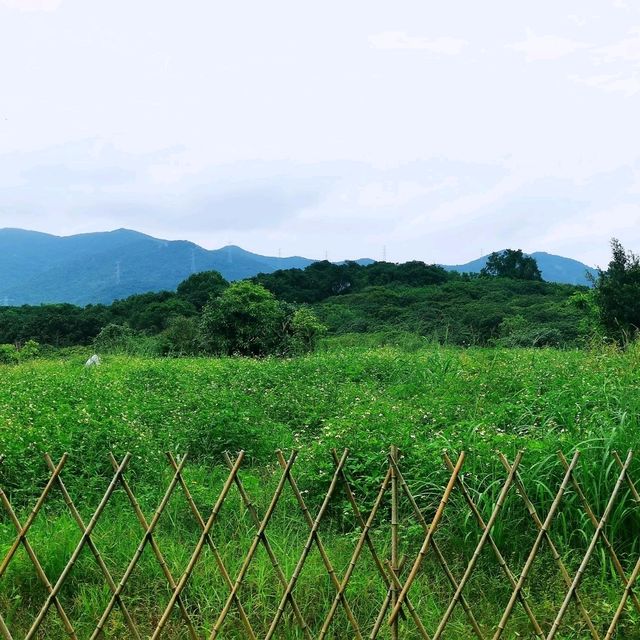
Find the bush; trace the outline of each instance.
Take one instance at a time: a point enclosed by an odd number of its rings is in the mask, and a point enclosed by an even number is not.
[[[178,356],[197,355],[200,350],[200,337],[198,321],[197,317],[189,317],[177,316],[170,320],[168,326],[161,334],[161,346],[163,354],[167,355]]]
[[[145,356],[156,356],[161,355],[162,348],[160,339],[156,336],[148,336],[132,329],[126,325],[120,325],[111,323],[105,326],[99,333],[94,342],[94,346],[97,351],[103,353]]]
[[[10,364],[14,363],[18,361],[17,351],[14,345],[10,344],[0,344],[0,364]]]
[[[318,319],[314,312],[307,307],[300,307],[294,312],[291,322],[292,340],[292,345],[294,353],[308,353],[314,351],[319,338],[326,333],[326,327]]]
[[[263,356],[283,353],[286,349],[286,314],[284,305],[262,286],[245,281],[241,281],[233,284],[218,297],[211,300],[204,308],[200,325],[201,342],[205,350],[211,353],[221,355]]]

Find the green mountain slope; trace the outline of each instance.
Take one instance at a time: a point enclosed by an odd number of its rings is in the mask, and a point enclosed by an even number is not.
[[[587,274],[596,275],[597,270],[573,259],[544,252],[535,252],[530,255],[536,259],[544,280],[551,282],[579,285],[589,285],[590,281]],[[441,265],[447,270],[465,273],[478,273],[484,267],[489,256],[487,255],[473,261],[459,265]]]

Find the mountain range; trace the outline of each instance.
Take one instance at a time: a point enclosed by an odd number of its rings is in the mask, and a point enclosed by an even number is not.
[[[528,255],[535,258],[544,280],[551,282],[590,286],[590,277],[597,276],[597,269],[590,267],[579,261],[573,259],[544,252],[534,252]],[[489,255],[485,255],[473,261],[459,265],[441,265],[447,270],[465,273],[479,273],[486,263]]]
[[[269,273],[279,269],[303,268],[315,261],[304,257],[272,257],[255,254],[233,245],[214,250],[207,250],[189,241],[167,241],[128,229],[75,235],[63,237],[29,230],[6,228],[0,230],[0,305],[13,305],[67,302],[79,305],[110,302],[133,294],[163,290],[174,290],[180,282],[193,273],[208,270],[218,270],[227,280],[237,280],[253,276],[261,272]],[[546,280],[586,285],[586,271],[595,271],[575,260],[545,253],[533,253]],[[486,261],[485,257],[463,265],[442,266],[450,270],[465,272],[478,272]],[[360,264],[372,263],[367,259],[359,259]]]

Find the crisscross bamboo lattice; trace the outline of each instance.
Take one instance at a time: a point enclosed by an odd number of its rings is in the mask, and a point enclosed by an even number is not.
[[[445,453],[443,458],[450,477],[436,501],[412,490],[403,473],[397,449],[392,446],[376,495],[368,496],[368,514],[364,514],[349,473],[348,451],[333,454],[333,471],[320,506],[312,513],[294,475],[297,452],[276,454],[278,474],[274,493],[261,514],[242,479],[243,453],[224,459],[229,471],[216,496],[211,497],[207,515],[200,510],[184,473],[186,459],[167,454],[171,477],[153,515],[147,519],[126,474],[132,458],[128,453],[119,461],[111,455],[113,475],[90,519],[86,523],[61,477],[68,457],[65,453],[57,463],[45,455],[49,478],[24,521],[0,486],[0,499],[4,511],[0,519],[15,530],[0,564],[1,580],[21,547],[47,595],[23,636],[26,640],[42,637],[46,616],[57,615],[66,638],[80,638],[61,593],[82,552],[88,549],[108,590],[108,601],[88,636],[92,640],[109,636],[109,621],[117,608],[132,639],[169,637],[168,621],[189,639],[228,637],[264,638],[289,637],[323,640],[327,638],[418,638],[437,640],[447,633],[459,604],[458,626],[464,620],[467,634],[447,637],[503,638],[509,636],[508,625],[518,607],[531,637],[549,640],[558,637],[614,638],[624,616],[640,616],[640,602],[636,590],[640,568],[640,558],[621,556],[608,532],[609,519],[623,492],[634,510],[640,509],[640,496],[629,473],[632,452],[623,460],[614,452],[617,477],[601,514],[595,512],[579,480],[579,453],[568,460],[559,452],[560,478],[549,507],[539,514],[520,474],[523,454],[519,452],[512,462],[498,454],[505,473],[487,516],[479,506],[477,494],[469,488],[463,473],[465,453],[453,460]],[[57,575],[48,575],[28,534],[54,492],[60,495],[81,536]],[[126,566],[115,575],[97,544],[96,528],[115,492],[123,494],[139,527],[138,543]],[[157,538],[158,524],[174,494],[181,494],[199,534],[180,575],[175,576]],[[147,548],[157,563],[170,595],[159,616],[151,622],[136,619],[127,585]],[[484,550],[495,561],[508,595],[499,618],[490,622],[478,619],[469,587]],[[554,543],[552,526],[569,492],[592,528],[579,562],[569,563]],[[580,593],[581,583],[596,551],[609,560],[620,597],[606,618],[594,615]],[[496,538],[495,528],[509,499],[517,501],[528,518],[533,538],[523,565],[516,571]],[[253,534],[247,549],[237,549],[238,570],[231,571],[216,535],[216,525],[232,490],[239,499]],[[285,492],[297,506],[306,535],[296,558],[287,557],[292,570],[286,572],[278,557],[285,552],[270,541],[269,525]],[[280,591],[268,621],[256,621],[243,598],[247,576],[258,553],[265,553]],[[540,616],[528,589],[534,563],[545,548],[566,588],[552,615]],[[336,567],[322,535],[338,493],[354,520],[353,546],[347,565]],[[456,548],[455,541],[439,538],[453,495],[477,527],[477,544],[463,560],[453,564],[444,557]],[[212,561],[226,591],[220,610],[202,612],[184,599],[198,564]],[[313,552],[318,554],[329,583],[330,598],[319,600],[326,611],[317,612],[318,603],[302,602],[295,590]],[[375,614],[364,621],[350,586],[357,566],[368,561],[383,596],[374,608]],[[425,565],[429,563],[442,571],[451,592],[430,630],[421,612],[425,598]],[[401,554],[402,521],[415,526],[406,554]],[[0,638],[17,640],[4,612],[0,608]],[[226,627],[232,610],[240,626],[230,633]],[[379,545],[379,531],[388,532],[388,544]],[[569,633],[565,628],[569,608],[574,611]],[[309,622],[310,605],[313,610],[315,624]]]

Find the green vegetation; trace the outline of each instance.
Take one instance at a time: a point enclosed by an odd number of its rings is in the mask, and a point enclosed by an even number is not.
[[[626,251],[619,241],[613,239],[611,243],[612,249],[612,259],[606,271],[600,271],[595,283],[594,300],[600,316],[601,323],[612,336],[622,342],[627,342],[634,337],[640,327],[640,258],[631,251]]]
[[[291,359],[151,359],[111,356],[95,369],[83,368],[84,354],[64,360],[38,360],[1,368],[0,439],[6,459],[0,467],[0,481],[24,520],[47,477],[41,454],[71,454],[63,479],[86,519],[104,491],[112,470],[106,454],[133,453],[129,478],[148,518],[153,512],[171,475],[163,452],[188,453],[187,477],[199,507],[207,513],[226,473],[221,461],[222,451],[246,449],[248,460],[242,478],[263,514],[277,480],[273,450],[301,448],[294,472],[313,513],[318,509],[331,471],[330,448],[351,448],[347,471],[366,514],[383,474],[389,444],[396,443],[402,451],[401,469],[429,515],[448,476],[440,457],[442,449],[468,452],[464,478],[487,519],[505,474],[494,453],[498,448],[512,461],[518,448],[525,448],[521,477],[542,514],[547,510],[563,473],[555,452],[582,449],[578,477],[596,513],[602,514],[617,474],[610,452],[638,448],[640,405],[640,350],[632,344],[623,352],[612,346],[580,351],[545,349],[462,349],[435,345],[379,348],[341,347],[326,339],[315,354]],[[35,522],[32,540],[50,575],[59,571],[80,536],[58,496]],[[142,534],[120,490],[102,519],[95,538],[117,576],[122,573]],[[0,609],[22,630],[45,596],[23,550],[0,586]],[[87,552],[64,592],[64,601],[85,633],[109,596],[93,560]],[[159,542],[175,575],[182,570],[199,532],[183,499],[176,496],[160,523]],[[513,491],[495,528],[495,538],[514,570],[521,567],[534,535],[533,525],[518,495]],[[460,575],[480,533],[459,496],[454,495],[438,538],[456,575]],[[489,552],[483,556],[467,593],[482,624],[493,624],[503,608],[509,590]],[[570,490],[552,528],[553,538],[571,570],[575,570],[593,529]],[[606,556],[598,553],[590,565],[580,592],[595,621],[604,625],[621,592]],[[234,493],[214,534],[232,574],[236,572],[255,531]],[[321,533],[338,571],[343,573],[359,532],[344,494],[337,495]],[[286,573],[290,574],[307,532],[288,491],[268,530]],[[151,554],[146,553],[127,593],[150,593],[128,601],[140,620],[155,620],[169,594]],[[186,597],[197,621],[208,628],[224,594],[211,556],[204,557]],[[257,555],[243,594],[258,626],[266,620],[280,591],[265,553]],[[627,566],[638,555],[640,516],[624,488],[606,531]],[[333,593],[317,553],[313,554],[298,591],[312,624],[318,625]],[[546,621],[558,607],[560,580],[545,550],[527,588],[538,616]],[[362,619],[370,622],[385,591],[368,558],[363,556],[348,593]],[[450,592],[442,571],[428,563],[429,580],[422,579],[413,597],[430,629]],[[422,538],[407,504],[402,502],[401,551],[412,559]],[[9,520],[0,519],[0,556],[15,536]],[[378,523],[373,534],[381,554],[388,553],[388,526]],[[449,637],[469,637],[463,614],[455,615]],[[508,633],[528,634],[527,620],[518,608]],[[128,637],[120,614],[113,615],[108,637]],[[228,637],[244,637],[236,614],[229,621]],[[575,611],[567,619],[577,632],[562,637],[582,637]],[[63,637],[52,615],[47,638]],[[629,638],[637,620],[628,612],[624,624]],[[167,637],[183,637],[177,616]],[[631,476],[638,480],[640,467],[634,462]]]
[[[536,280],[541,281],[542,277],[535,258],[523,254],[522,250],[516,250],[508,249],[501,252],[494,252],[488,257],[486,265],[481,271],[481,275],[485,275],[527,280]]]
[[[96,348],[143,355],[239,354],[243,355],[290,354],[311,348],[326,328],[330,336],[351,333],[409,333],[445,344],[573,347],[582,345],[596,333],[599,319],[585,305],[575,304],[576,296],[587,295],[587,288],[541,282],[533,259],[514,251],[494,258],[504,260],[509,268],[496,268],[494,276],[463,275],[417,261],[397,265],[381,262],[364,266],[351,262],[339,265],[319,261],[302,270],[291,268],[230,285],[216,271],[193,274],[173,292],[146,293],[119,300],[109,306],[91,305],[82,309],[69,305],[0,308],[0,342],[19,345],[30,339],[57,347],[95,344]],[[114,326],[121,326],[122,341],[114,341]],[[106,341],[103,331],[110,326]]]
[[[401,469],[429,520],[450,475],[440,459],[443,450],[468,452],[463,476],[486,521],[506,475],[495,451],[512,459],[523,449],[522,480],[541,515],[547,512],[564,472],[556,453],[582,451],[577,476],[594,513],[603,514],[618,472],[611,453],[640,447],[640,341],[634,339],[638,327],[639,259],[613,240],[613,260],[589,288],[542,282],[535,262],[515,250],[493,255],[480,276],[462,275],[422,263],[357,265],[321,262],[229,284],[216,271],[194,274],[171,292],[141,294],[104,306],[56,305],[0,309],[0,455],[0,483],[24,522],[48,475],[42,456],[71,454],[62,478],[87,521],[113,475],[108,455],[133,455],[127,476],[145,514],[152,516],[172,475],[164,452],[189,455],[185,473],[198,507],[206,516],[226,477],[223,452],[247,452],[241,476],[260,513],[264,513],[279,480],[274,450],[300,451],[293,473],[313,514],[322,502],[332,473],[332,449],[350,448],[347,473],[364,514],[372,508],[392,443],[401,449]],[[48,575],[57,576],[80,536],[61,497],[55,491],[29,534]],[[18,634],[25,632],[46,594],[22,549],[0,584],[0,611]],[[94,535],[115,576],[121,576],[142,535],[124,493],[117,490]],[[84,636],[110,599],[103,579],[88,553],[83,555],[61,597]],[[179,491],[161,519],[156,536],[174,576],[181,574],[200,532]],[[520,571],[535,536],[535,527],[517,491],[511,491],[492,535],[515,573]],[[455,575],[460,577],[481,533],[460,495],[454,492],[437,537]],[[568,490],[550,533],[571,574],[576,571],[594,530],[572,488]],[[484,553],[465,593],[486,632],[499,620],[510,590],[490,552]],[[588,567],[579,591],[598,628],[606,626],[622,592],[609,557],[600,548]],[[145,631],[157,620],[170,593],[150,553],[145,553],[127,588],[128,604]],[[232,492],[213,533],[228,569],[235,576],[256,531],[238,495]],[[340,577],[344,573],[360,531],[345,492],[338,492],[319,531]],[[291,574],[308,532],[288,488],[267,531],[286,575]],[[198,628],[209,629],[226,596],[212,557],[204,555],[184,596]],[[256,628],[263,633],[281,592],[265,552],[256,555],[241,596]],[[606,532],[628,571],[640,552],[640,512],[624,486],[610,516]],[[539,618],[548,628],[565,590],[546,546],[525,589]],[[427,628],[434,628],[452,592],[431,554],[411,595]],[[334,593],[316,552],[295,591],[305,616],[316,633]],[[371,627],[386,590],[368,557],[360,559],[347,595],[364,627]],[[422,531],[403,498],[399,531],[406,572],[422,541]],[[390,552],[389,502],[371,531],[377,550],[386,559]],[[531,629],[520,607],[509,624],[509,637],[529,637]],[[0,558],[16,537],[11,521],[0,516]],[[584,627],[572,608],[562,638],[584,638]],[[112,615],[106,634],[113,638],[129,638],[121,613]],[[447,637],[470,637],[463,613],[455,613]],[[626,611],[620,637],[637,637],[639,617]],[[225,626],[225,638],[246,637],[235,612]],[[64,637],[59,623],[49,617],[43,638]],[[166,637],[187,637],[174,616]],[[102,355],[102,365],[88,368],[83,363],[94,350]],[[289,619],[283,638],[298,638]],[[335,629],[349,629],[342,613],[338,615]],[[633,461],[631,476],[640,480],[640,464]]]

